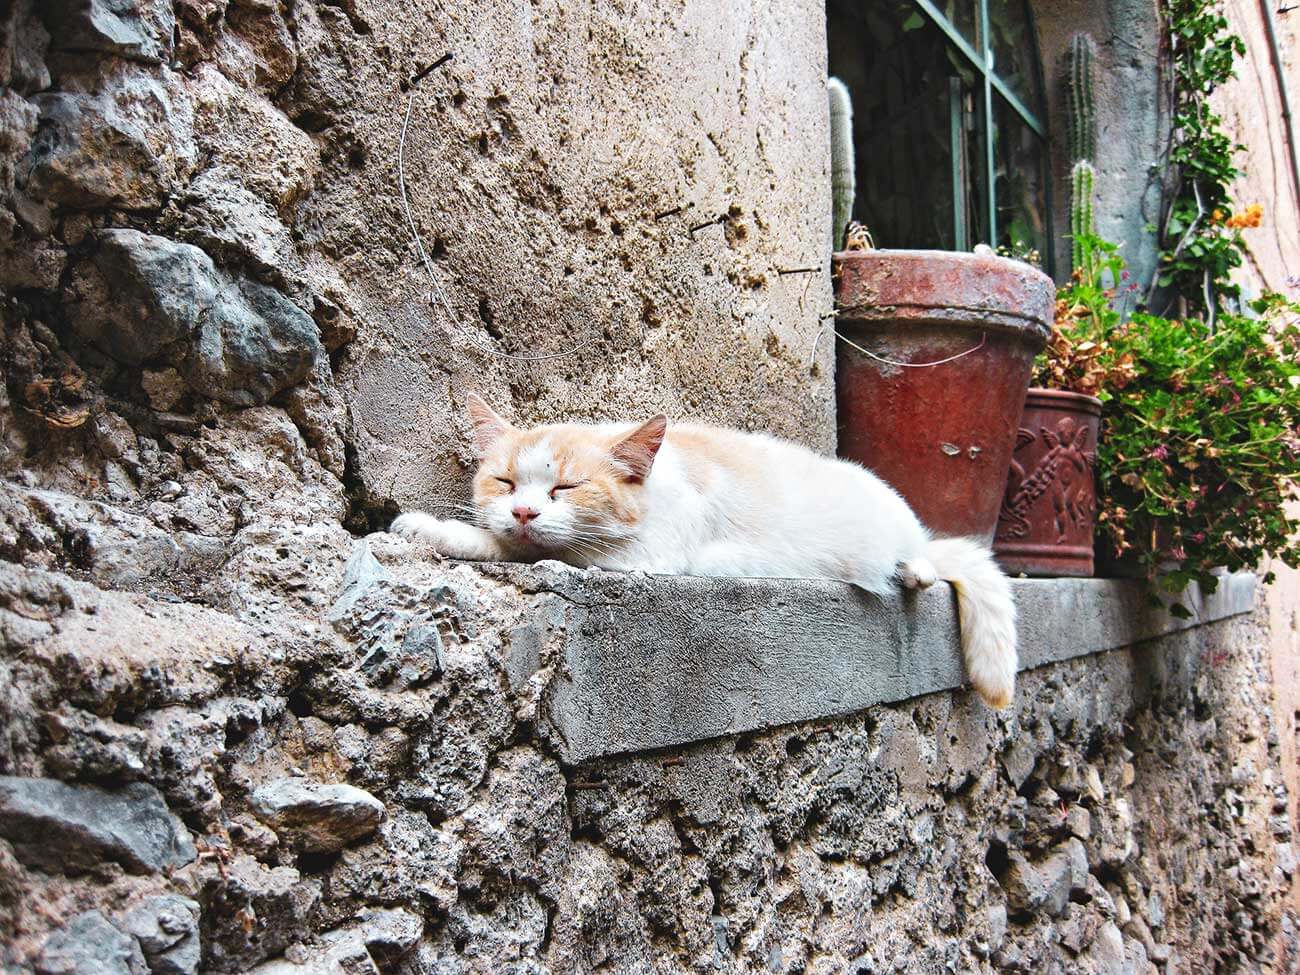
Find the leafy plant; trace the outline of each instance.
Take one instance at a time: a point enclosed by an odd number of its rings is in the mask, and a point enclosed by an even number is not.
[[[1222,296],[1239,297],[1239,290],[1229,279],[1231,271],[1242,263],[1243,244],[1238,225],[1232,224],[1229,185],[1239,174],[1233,160],[1240,147],[1225,131],[1222,118],[1210,107],[1210,96],[1217,87],[1235,76],[1234,60],[1246,52],[1243,41],[1228,30],[1228,23],[1212,0],[1163,0],[1174,73],[1174,103],[1169,158],[1173,174],[1172,192],[1161,234],[1162,251],[1154,285],[1171,289],[1190,311],[1208,316],[1212,322]]]
[[[1059,293],[1055,333],[1037,367],[1038,383],[1096,395],[1103,401],[1103,428],[1098,450],[1099,540],[1117,557],[1133,557],[1163,590],[1178,594],[1192,579],[1213,592],[1215,567],[1254,568],[1270,556],[1293,566],[1300,564],[1299,523],[1288,516],[1284,503],[1298,497],[1296,480],[1300,473],[1300,305],[1273,293],[1250,304],[1251,315],[1222,311],[1213,331],[1200,319],[1177,320],[1143,313],[1124,314],[1133,290],[1115,246],[1092,237],[1085,242],[1092,258]]]

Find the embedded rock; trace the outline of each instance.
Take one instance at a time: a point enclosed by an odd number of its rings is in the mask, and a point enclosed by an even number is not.
[[[204,971],[243,973],[267,958],[278,955],[291,945],[310,937],[311,922],[320,904],[321,894],[319,881],[304,880],[296,869],[288,867],[267,868],[245,853],[233,858],[224,877],[215,878],[215,887],[205,905],[200,921],[205,954]]]
[[[82,913],[49,937],[34,966],[37,975],[145,975],[149,972],[139,944],[134,938],[115,927],[98,910]]]
[[[1054,917],[1060,915],[1068,902],[1072,881],[1072,866],[1070,853],[1064,851],[1052,854],[1040,864],[1031,863],[1018,853],[1012,855],[1010,866],[1002,882],[1013,917],[1024,918],[1040,911]]]
[[[158,207],[192,166],[196,152],[189,134],[191,123],[188,105],[177,89],[154,79],[132,75],[116,75],[94,92],[50,92],[32,98],[41,111],[39,126],[21,173],[25,191],[33,197],[71,208],[113,207],[135,209]]]
[[[97,52],[149,63],[162,63],[170,58],[175,20],[171,0],[41,0],[41,13],[53,39],[55,50]]]
[[[194,246],[126,229],[101,232],[98,247],[90,265],[80,270],[72,286],[78,307],[77,326],[81,339],[116,360],[130,365],[173,364],[195,392],[239,406],[259,405],[304,378],[323,351],[313,318],[269,286],[246,279],[233,279],[218,270],[206,253]]]
[[[384,817],[384,805],[367,791],[344,784],[328,784],[293,778],[272,781],[257,789],[251,796],[251,804],[258,817],[273,829],[281,839],[307,852],[326,853],[336,852],[351,842],[375,832]]]
[[[362,914],[356,929],[370,954],[381,967],[387,969],[412,951],[418,943],[424,931],[424,921],[418,916],[402,909],[371,909]]]
[[[212,306],[221,287],[212,260],[198,248],[127,228],[101,232],[91,266],[81,269],[74,288],[81,305],[76,323],[83,339],[117,361],[136,366],[148,361],[184,361],[186,350],[184,346],[196,328],[203,310]]]
[[[139,943],[151,972],[155,975],[195,975],[200,961],[201,949],[198,930],[199,904],[191,899],[173,895],[163,895],[149,898],[124,916],[120,923],[122,929],[135,937]]]
[[[292,959],[288,958],[275,959],[258,966],[248,975],[379,975],[380,971],[359,934],[354,931],[334,931],[323,934],[317,944],[296,950]]]
[[[89,785],[73,786],[55,780],[0,776],[0,835],[12,842],[16,856],[25,863],[51,871],[76,872],[89,869],[109,859],[120,863],[131,873],[152,873],[191,862],[197,854],[187,829],[170,813],[155,787],[138,782],[116,792]]]
[[[271,287],[249,280],[240,280],[226,287],[203,317],[192,350],[180,367],[191,387],[205,396],[242,406],[258,405],[305,378],[317,356],[323,352],[315,324],[309,315]]]

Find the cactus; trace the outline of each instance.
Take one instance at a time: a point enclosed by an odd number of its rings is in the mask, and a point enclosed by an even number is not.
[[[1076,33],[1071,40],[1069,56],[1069,72],[1067,86],[1067,99],[1069,122],[1069,147],[1071,160],[1095,159],[1096,137],[1095,104],[1093,82],[1093,65],[1095,57],[1095,46],[1090,36],[1084,33]]]
[[[1084,33],[1076,33],[1070,41],[1067,93],[1070,153],[1072,160],[1070,195],[1070,218],[1072,241],[1072,267],[1077,270],[1091,259],[1083,238],[1095,234],[1095,220],[1093,208],[1095,177],[1096,122],[1094,111],[1093,65],[1095,54],[1095,46],[1090,36]]]
[[[1084,238],[1095,233],[1095,220],[1093,208],[1093,199],[1095,179],[1095,171],[1091,162],[1085,159],[1077,160],[1071,170],[1071,196],[1070,211],[1072,242],[1072,268],[1077,269],[1084,267],[1090,258],[1089,249]]]
[[[827,83],[830,111],[832,197],[832,250],[838,250],[842,247],[845,228],[852,215],[855,193],[855,167],[852,122],[852,105],[849,90],[839,78],[829,77]]]

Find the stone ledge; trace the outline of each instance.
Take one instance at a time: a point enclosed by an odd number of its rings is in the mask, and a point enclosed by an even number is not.
[[[486,570],[529,591],[559,595],[562,618],[550,624],[563,633],[563,658],[546,697],[543,716],[566,762],[573,763],[604,755],[669,747],[714,737],[846,714],[869,707],[964,686],[952,589],[943,584],[923,593],[901,593],[882,599],[833,581],[667,577],[556,569],[544,563],[534,567],[496,565]],[[1258,583],[1252,573],[1225,576],[1214,594],[1189,591],[1184,599],[1194,616],[1185,621],[1149,604],[1143,585],[1136,581],[1089,579],[1016,580],[1022,670],[1125,646],[1252,610]]]

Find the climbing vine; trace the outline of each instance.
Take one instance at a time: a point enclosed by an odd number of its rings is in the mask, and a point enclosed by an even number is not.
[[[1241,264],[1244,247],[1239,229],[1259,225],[1260,211],[1253,207],[1239,215],[1233,212],[1228,186],[1239,174],[1233,159],[1240,147],[1225,130],[1223,120],[1210,106],[1210,97],[1216,88],[1235,76],[1235,60],[1246,52],[1242,39],[1229,30],[1226,18],[1219,12],[1215,0],[1163,0],[1174,75],[1172,130],[1169,158],[1173,177],[1172,191],[1161,236],[1161,253],[1157,276],[1154,283],[1185,303],[1184,311],[1204,315],[1212,326],[1222,297],[1238,298],[1240,290],[1230,280],[1231,271]]]

